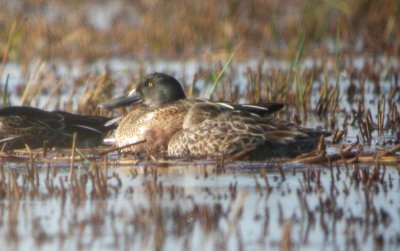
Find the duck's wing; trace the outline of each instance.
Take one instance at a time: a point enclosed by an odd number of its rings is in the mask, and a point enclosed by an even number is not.
[[[108,131],[116,128],[118,124],[116,120],[113,118],[99,116],[81,115],[60,111],[53,111],[52,114],[62,117],[62,121],[64,126],[62,133],[71,134],[75,132],[83,134],[92,133],[102,135],[108,132]]]
[[[14,148],[23,148],[27,144],[33,147],[37,147],[42,145],[43,141],[51,139],[58,134],[58,131],[62,131],[65,127],[62,116],[36,108],[24,106],[11,106],[0,109],[0,137],[1,143],[7,143],[9,149]]]
[[[229,156],[245,149],[250,149],[256,147],[265,140],[264,132],[260,126],[245,124],[239,121],[230,120],[225,117],[219,117],[215,118],[207,119],[198,124],[180,131],[173,136],[169,142],[168,147],[168,153],[173,156],[186,157],[208,157]]]
[[[0,119],[3,127],[9,130],[21,131],[21,132],[40,129],[41,128],[48,130],[62,130],[65,126],[63,122],[63,116],[56,114],[36,108],[24,106],[11,106],[0,109]]]

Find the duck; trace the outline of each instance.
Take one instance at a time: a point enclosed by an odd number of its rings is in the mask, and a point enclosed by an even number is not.
[[[99,104],[99,108],[114,109],[130,105],[135,108],[122,118],[116,130],[114,138],[115,144],[125,152],[142,153],[153,153],[166,152],[170,138],[177,132],[181,130],[185,116],[191,107],[200,103],[214,103],[223,106],[230,107],[231,109],[244,111],[264,116],[282,109],[285,105],[278,103],[272,103],[260,105],[242,104],[230,104],[222,102],[215,102],[205,99],[191,98],[187,98],[180,82],[172,76],[164,73],[156,72],[147,75],[126,95],[118,97],[103,103]]]
[[[99,146],[108,132],[116,128],[117,123],[108,123],[111,119],[106,117],[98,116],[81,115],[62,111],[46,111],[38,108],[26,106],[9,106],[0,109],[0,148],[3,150],[9,150],[25,148],[27,146],[34,149],[46,146],[50,148],[56,147],[61,148],[71,148],[73,144],[73,134],[77,133],[76,147],[81,148],[91,148]]]
[[[301,154],[313,151],[316,147],[321,138],[327,137],[331,133],[324,131],[299,127],[289,122],[274,119],[270,117],[261,117],[253,113],[241,111],[210,103],[200,103],[191,107],[185,116],[182,129],[173,135],[169,141],[168,146],[168,155],[172,157],[197,159],[204,158],[225,158],[229,160],[265,160],[271,158],[293,158]]]

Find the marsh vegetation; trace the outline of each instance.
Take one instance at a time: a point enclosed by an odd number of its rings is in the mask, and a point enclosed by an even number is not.
[[[3,105],[28,105],[47,110],[56,109],[83,114],[113,116],[110,112],[97,108],[98,104],[131,89],[145,74],[156,71],[167,72],[181,81],[188,96],[239,103],[253,103],[278,102],[287,104],[285,109],[273,116],[307,127],[320,127],[333,133],[314,152],[291,159],[272,159],[261,162],[173,159],[150,156],[140,159],[107,146],[90,149],[21,149],[0,152],[0,244],[7,250],[52,250],[56,249],[73,250],[306,250],[397,250],[400,245],[400,98],[400,18],[398,1],[284,1],[204,1],[114,1],[109,3],[100,1],[30,1],[0,1],[0,60],[1,101]]]

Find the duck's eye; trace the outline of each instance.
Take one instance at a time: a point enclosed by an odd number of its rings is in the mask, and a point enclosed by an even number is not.
[[[153,87],[154,85],[154,83],[153,82],[149,82],[148,85],[148,87]]]

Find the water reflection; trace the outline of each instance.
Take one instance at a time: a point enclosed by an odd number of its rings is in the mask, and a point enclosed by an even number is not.
[[[102,170],[77,169],[76,176],[70,179],[67,167],[53,170],[42,167],[37,170],[37,177],[30,175],[28,168],[3,168],[0,210],[2,219],[1,240],[5,249],[22,250],[34,246],[43,250],[65,249],[106,250],[124,249],[135,250],[151,249],[170,250],[212,250],[219,249],[240,250],[280,249],[286,246],[309,250],[334,249],[347,249],[348,245],[365,250],[374,250],[381,245],[393,250],[399,244],[400,202],[397,198],[400,188],[399,171],[394,167],[381,167],[377,176],[372,176],[377,169],[366,166],[328,167],[316,166],[312,168],[286,164],[283,175],[276,165],[265,165],[259,169],[249,165],[243,170],[243,163],[234,163],[221,168],[217,163],[187,164],[171,166],[159,165],[149,162],[131,167],[127,166],[115,169]]]

